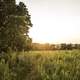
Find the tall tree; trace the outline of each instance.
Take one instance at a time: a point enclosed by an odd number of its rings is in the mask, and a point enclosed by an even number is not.
[[[31,16],[29,14],[28,10],[23,2],[20,2],[19,5],[13,5],[13,2],[12,5],[11,4],[11,2],[9,7],[9,2],[8,4],[7,2],[6,5],[8,5],[6,10],[3,6],[2,10],[3,8],[5,13],[6,11],[5,17],[4,15],[4,20],[2,23],[0,19],[0,21],[2,24],[0,26],[0,51],[7,51],[9,47],[10,48],[13,50],[18,50],[19,51],[25,48],[27,44],[27,41],[31,40],[28,35],[28,31],[29,29],[32,25],[31,20]],[[10,13],[8,10],[10,9]],[[10,5],[12,7],[10,8]],[[3,3],[5,3],[4,1]],[[3,12],[2,13],[3,15]]]

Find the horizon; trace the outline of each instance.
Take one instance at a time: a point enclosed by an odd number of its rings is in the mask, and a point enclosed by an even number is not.
[[[51,44],[55,45],[66,44],[71,44],[75,45],[76,44],[80,44],[80,43],[41,43],[35,42],[33,43],[32,41],[32,44],[39,44],[43,45],[48,44],[53,45]]]
[[[80,43],[80,17],[80,1],[78,0],[66,0],[68,1],[64,0],[46,0],[48,1],[44,0],[45,1],[39,0],[41,1],[33,0],[34,1],[30,0],[17,0],[17,4],[20,1],[24,2],[27,6],[30,14],[31,14],[31,19],[33,26],[29,31],[30,31],[29,34],[33,41],[33,43],[59,43],[57,44],[62,43],[71,43],[75,44]]]

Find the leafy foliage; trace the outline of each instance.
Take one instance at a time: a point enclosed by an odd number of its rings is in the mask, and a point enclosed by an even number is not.
[[[0,51],[5,51],[5,52],[9,50],[8,48],[10,48],[14,51],[17,51],[15,50],[19,51],[23,50],[27,45],[27,40],[30,41],[28,40],[32,41],[31,40],[28,35],[29,28],[32,26],[31,19],[29,18],[31,18],[29,14],[28,10],[23,2],[20,2],[19,5],[14,4],[16,5],[12,5],[10,6],[15,6],[11,8],[13,12],[12,13],[8,11],[8,14],[6,11],[10,9],[9,5],[8,7],[7,5],[8,5],[10,4],[6,3],[7,8],[6,10],[5,7],[1,8],[5,10],[4,11],[6,14],[1,18],[4,18],[2,23],[2,21],[0,21],[2,24],[0,26]],[[2,2],[5,3],[5,2],[6,1]],[[3,15],[3,12],[2,13]]]

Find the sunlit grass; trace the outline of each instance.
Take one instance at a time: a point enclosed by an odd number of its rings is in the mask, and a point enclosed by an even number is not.
[[[27,52],[23,55],[27,56],[25,57],[30,60],[31,64],[34,64],[32,65],[36,67],[35,68],[37,71],[38,77],[39,75],[42,79],[43,80],[78,80],[80,79],[79,75],[80,77],[80,51],[78,50],[68,50],[60,51],[62,50],[58,51],[60,50],[56,51],[30,51],[28,54]],[[36,78],[37,76],[33,74],[35,77]]]
[[[80,50],[57,50],[55,51],[36,51],[20,52],[21,53],[16,52],[11,55],[11,57],[8,57],[8,59],[7,63],[5,63],[5,59],[3,57],[0,61],[0,80],[80,80]],[[7,56],[6,57],[7,59]]]

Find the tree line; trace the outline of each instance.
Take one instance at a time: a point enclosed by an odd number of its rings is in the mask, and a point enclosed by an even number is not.
[[[80,44],[73,44],[69,43],[69,44],[64,43],[58,44],[50,44],[48,43],[44,44],[36,43],[32,43],[31,48],[33,50],[67,50],[80,49]]]

